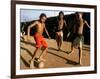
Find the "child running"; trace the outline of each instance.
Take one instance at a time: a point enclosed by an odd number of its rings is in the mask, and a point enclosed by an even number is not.
[[[64,18],[64,14],[61,10],[59,13],[58,20],[57,21],[58,25],[56,29],[56,40],[58,48],[58,52],[59,51],[61,50],[61,46],[63,42],[63,27],[68,25],[66,23],[66,22]]]
[[[73,50],[77,47],[78,47],[79,53],[79,64],[82,65],[82,60],[81,62],[82,58],[82,47],[84,40],[83,31],[84,25],[85,23],[87,27],[88,26],[90,28],[88,23],[86,23],[88,22],[81,17],[83,17],[83,13],[81,12],[76,12],[76,22],[74,28],[73,40],[71,48],[71,53],[75,51]]]
[[[41,47],[43,47],[44,48],[42,52],[43,52],[43,53],[40,58],[41,61],[45,61],[45,59],[43,57],[44,54],[46,53],[48,45],[47,44],[44,37],[43,38],[43,33],[45,29],[47,36],[48,34],[49,39],[50,37],[47,30],[45,26],[45,22],[47,18],[46,15],[47,14],[41,13],[38,21],[33,22],[30,26],[29,24],[28,31],[28,38],[29,40],[30,33],[30,29],[35,26],[36,28],[36,33],[34,35],[35,40],[36,44],[36,51],[35,49],[34,54],[32,58],[31,62],[34,61],[35,58],[39,58],[38,54],[40,51]]]

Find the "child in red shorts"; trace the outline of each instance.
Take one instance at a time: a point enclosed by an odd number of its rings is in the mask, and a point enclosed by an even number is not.
[[[42,13],[39,18],[41,18],[37,21],[36,21],[29,26],[28,29],[28,37],[29,39],[30,29],[35,26],[36,28],[36,32],[34,36],[36,43],[36,49],[33,56],[31,61],[35,60],[33,59],[35,58],[39,58],[38,52],[40,51],[41,47],[43,47],[44,48],[42,54],[40,58],[41,61],[45,61],[43,58],[43,56],[47,50],[47,46],[48,48],[46,41],[45,43],[45,39],[42,34],[43,34],[44,30],[45,30],[49,38],[50,38],[50,37],[47,30],[45,26],[45,22],[47,17],[46,16],[44,13]]]
[[[37,32],[34,36],[36,43],[36,48],[40,48],[42,46],[45,48],[49,47],[48,46],[46,42],[44,37],[43,36],[38,34]]]

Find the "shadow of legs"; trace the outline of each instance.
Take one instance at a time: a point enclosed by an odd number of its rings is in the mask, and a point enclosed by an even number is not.
[[[22,61],[23,61],[24,65],[28,67],[30,67],[30,64],[23,58],[25,57],[20,56]]]

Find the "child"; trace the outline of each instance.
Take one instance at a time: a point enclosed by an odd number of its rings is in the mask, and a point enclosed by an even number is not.
[[[82,65],[82,60],[81,62],[82,56],[82,47],[84,40],[83,32],[84,24],[85,24],[90,28],[86,20],[83,20],[82,15],[83,17],[83,13],[79,12],[76,12],[76,22],[74,28],[74,33],[73,37],[74,35],[72,44],[71,49],[71,53],[74,52],[74,48],[77,47],[78,47],[79,53],[79,64]]]
[[[63,41],[63,30],[64,24],[66,26],[67,25],[65,19],[64,18],[64,14],[61,10],[59,13],[58,20],[58,25],[56,29],[56,40],[58,48],[58,51],[61,50],[61,46]]]
[[[32,63],[35,58],[39,58],[38,53],[40,51],[41,45],[44,49],[43,50],[43,53],[40,58],[41,61],[45,61],[45,59],[43,59],[43,55],[47,50],[48,45],[47,44],[44,37],[43,38],[43,34],[44,30],[45,30],[49,38],[50,38],[50,37],[47,30],[45,26],[45,22],[47,18],[45,14],[43,12],[40,16],[38,21],[36,21],[29,26],[28,29],[28,37],[29,39],[30,29],[35,26],[36,28],[36,34],[35,32],[34,36],[36,43],[36,50],[35,50],[32,60],[31,61]]]

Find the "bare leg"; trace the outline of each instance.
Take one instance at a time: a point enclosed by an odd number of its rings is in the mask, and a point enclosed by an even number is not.
[[[63,42],[63,32],[61,30],[60,34],[60,38],[59,36],[60,42],[59,40],[60,46],[59,46],[61,50],[61,46]]]
[[[58,48],[59,51],[60,48],[59,37],[57,33],[56,34],[56,40]]]
[[[79,48],[79,62],[81,66],[82,64],[82,60],[81,62],[82,56],[82,48]]]
[[[82,64],[82,42],[80,42],[79,53],[79,62],[81,66]]]
[[[34,52],[32,59],[31,58],[30,68],[34,68],[34,58],[37,57],[37,59],[39,55],[38,54],[39,50],[40,52],[40,48],[36,48],[36,50]]]
[[[61,49],[62,42],[63,42],[62,38],[60,38],[59,45],[59,49]]]
[[[71,52],[69,53],[73,53],[75,48],[74,47],[72,43],[71,48]]]
[[[32,59],[33,61],[35,57],[38,58],[39,58],[39,54],[38,53],[40,50],[40,48],[36,48],[36,51],[35,49]]]
[[[60,49],[60,43],[59,36],[57,40],[58,52]]]
[[[47,48],[44,48],[44,49],[40,55],[39,59],[42,61],[47,61],[42,57],[46,56]]]

